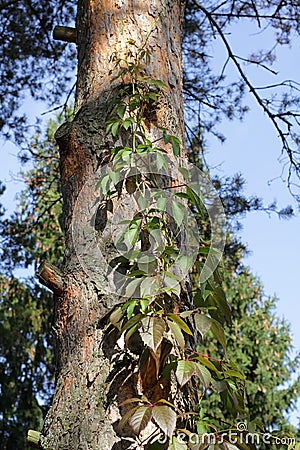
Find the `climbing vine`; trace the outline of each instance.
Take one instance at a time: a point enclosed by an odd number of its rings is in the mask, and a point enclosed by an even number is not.
[[[190,214],[203,219],[206,208],[199,186],[199,178],[193,179],[188,168],[180,164],[174,180],[170,172],[174,159],[179,158],[182,144],[178,138],[156,124],[156,135],[161,136],[153,141],[149,137],[152,125],[156,123],[155,112],[165,94],[166,86],[164,82],[146,74],[151,58],[145,42],[140,46],[133,40],[129,40],[123,57],[113,55],[120,87],[111,102],[111,109],[106,124],[106,133],[111,135],[115,143],[111,153],[111,164],[101,177],[97,185],[109,210],[113,212],[113,200],[119,198],[122,191],[133,198],[139,210],[132,219],[119,221],[120,231],[113,242],[122,254],[114,259],[114,270],[123,273],[120,291],[126,299],[124,303],[113,310],[109,318],[110,322],[118,331],[126,347],[130,347],[133,342],[139,342],[139,397],[127,399],[122,405],[130,406],[119,423],[119,430],[128,424],[137,436],[151,423],[155,423],[158,430],[151,439],[155,446],[163,434],[170,448],[189,448],[189,444],[179,444],[179,434],[188,437],[192,433],[217,432],[216,424],[205,413],[201,407],[201,400],[210,389],[219,392],[224,406],[230,410],[234,416],[243,415],[244,376],[226,356],[226,341],[223,326],[226,321],[230,323],[230,310],[222,285],[221,269],[215,264],[215,270],[199,281],[192,273],[201,274],[209,257],[218,262],[221,256],[211,248],[211,243],[190,229]],[[197,413],[184,410],[175,396],[192,381],[197,383]],[[205,336],[210,333],[214,335],[220,347],[220,360],[210,358],[209,351],[200,351],[200,346],[205,347]],[[188,249],[181,250],[184,232],[187,236]],[[177,388],[169,389],[172,382]],[[196,221],[198,233],[200,221]],[[181,304],[181,297],[186,300]]]

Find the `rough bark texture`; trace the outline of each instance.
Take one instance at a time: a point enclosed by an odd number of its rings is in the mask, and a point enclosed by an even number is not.
[[[63,294],[55,298],[55,319],[54,330],[56,346],[56,388],[52,406],[45,420],[42,443],[44,449],[75,450],[91,450],[137,448],[138,444],[130,430],[124,430],[122,438],[117,432],[117,423],[121,416],[118,406],[123,400],[136,394],[136,376],[128,378],[135,365],[135,357],[131,352],[120,349],[116,342],[116,333],[105,326],[105,316],[110,309],[123,300],[101,290],[101,267],[97,282],[86,274],[78,259],[72,236],[71,224],[75,217],[78,228],[85,226],[78,212],[86,213],[87,206],[96,196],[95,187],[99,177],[98,169],[108,161],[110,149],[113,145],[112,139],[105,135],[105,122],[111,107],[110,102],[120,83],[116,76],[117,70],[112,59],[113,52],[121,55],[129,38],[142,43],[150,29],[154,28],[147,43],[151,56],[149,75],[164,81],[168,87],[155,115],[155,124],[149,119],[149,137],[155,141],[156,125],[164,127],[184,141],[184,133],[181,76],[181,35],[183,12],[183,2],[179,0],[80,0],[78,6],[77,29],[78,57],[78,75],[76,105],[76,115],[73,122],[64,124],[57,132],[56,137],[60,148],[66,246]],[[93,244],[86,235],[86,254]],[[83,195],[78,196],[83,186],[88,186]]]

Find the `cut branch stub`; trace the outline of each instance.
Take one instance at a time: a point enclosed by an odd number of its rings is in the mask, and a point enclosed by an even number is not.
[[[41,449],[42,447],[40,442],[41,434],[40,432],[33,430],[28,430],[27,441],[30,447],[35,448]]]
[[[60,40],[65,42],[76,43],[77,43],[77,32],[76,28],[61,26],[55,26],[54,30],[53,31],[53,38],[56,40]]]
[[[37,272],[37,276],[40,282],[54,293],[58,295],[61,295],[63,291],[63,284],[62,275],[58,268],[46,261],[43,261],[39,267]]]

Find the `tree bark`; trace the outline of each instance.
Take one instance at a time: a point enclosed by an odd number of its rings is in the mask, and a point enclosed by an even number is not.
[[[113,97],[121,85],[113,55],[124,55],[127,43],[131,38],[140,46],[152,30],[145,44],[150,53],[150,63],[147,69],[148,75],[165,82],[167,86],[153,116],[148,117],[147,132],[152,142],[158,138],[157,126],[165,128],[184,142],[183,100],[182,91],[181,46],[183,11],[184,3],[180,0],[79,0],[77,17],[78,71],[76,102],[76,114],[74,120],[61,126],[56,135],[60,150],[62,190],[64,203],[63,210],[66,243],[63,292],[55,297],[55,316],[54,331],[56,358],[56,387],[52,405],[47,415],[42,432],[42,445],[44,449],[75,450],[86,450],[144,448],[143,444],[127,427],[120,433],[117,426],[122,414],[118,405],[126,399],[137,395],[137,379],[134,371],[136,356],[118,346],[116,332],[106,325],[105,316],[116,305],[124,300],[114,293],[104,292],[101,277],[105,278],[105,270],[98,267],[97,280],[87,274],[78,255],[78,245],[91,265],[96,264],[90,251],[93,246],[92,238],[87,234],[85,243],[76,242],[76,232],[84,234],[85,223],[84,218],[88,213],[87,206],[97,198],[95,187],[99,179],[99,168],[108,162],[113,143],[105,131]],[[105,231],[103,226],[98,234],[100,240]],[[75,233],[73,223],[77,223]]]

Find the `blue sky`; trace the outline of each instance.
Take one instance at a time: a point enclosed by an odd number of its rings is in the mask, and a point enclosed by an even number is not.
[[[288,191],[285,181],[280,178],[283,167],[279,160],[281,153],[281,143],[273,126],[251,95],[247,94],[246,103],[250,109],[242,122],[232,121],[225,121],[220,128],[226,137],[225,143],[221,144],[212,137],[208,137],[208,152],[207,159],[210,165],[215,167],[214,172],[220,175],[233,175],[240,172],[246,180],[246,192],[250,195],[256,194],[264,199],[265,205],[277,200],[280,209],[291,203],[297,216],[288,221],[280,219],[274,214],[270,216],[262,212],[251,213],[243,221],[242,239],[247,243],[251,253],[246,262],[261,279],[264,285],[267,294],[279,296],[278,314],[283,316],[290,322],[296,349],[300,352],[300,329],[297,318],[299,295],[298,281],[300,274],[300,240],[298,207]],[[284,46],[276,50],[277,60],[272,68],[278,72],[277,76],[255,67],[247,70],[252,81],[259,85],[278,82],[288,79],[299,79],[299,39],[293,42],[293,47]],[[272,35],[268,32],[262,44],[262,35],[257,33],[257,29],[250,25],[233,28],[231,35],[227,37],[232,44],[234,53],[246,57],[254,50],[258,49],[269,41],[269,46],[273,44]],[[215,56],[215,66],[222,67],[226,54],[220,42],[216,41],[212,47],[212,51]],[[234,77],[236,71],[232,64],[228,64],[228,74]]]
[[[215,167],[213,173],[226,176],[241,173],[247,182],[246,187],[247,194],[262,197],[266,205],[276,200],[280,209],[291,204],[295,212],[295,217],[288,221],[280,219],[274,213],[270,216],[263,212],[252,212],[242,221],[243,229],[240,234],[251,252],[245,262],[262,281],[266,294],[278,296],[277,316],[285,318],[290,324],[295,353],[300,351],[299,303],[300,255],[300,226],[298,206],[287,189],[286,180],[282,179],[281,144],[274,127],[250,94],[245,98],[250,110],[242,122],[232,121],[224,121],[220,129],[227,139],[223,145],[212,137],[208,137],[206,159],[211,167]],[[247,70],[250,78],[256,85],[272,84],[287,79],[299,80],[299,50],[300,38],[293,39],[293,46],[280,47],[276,51],[277,59],[272,68],[279,72],[277,77],[256,67]],[[254,50],[264,46],[268,43],[270,47],[274,44],[272,34],[268,32],[264,39],[251,24],[234,27],[228,38],[232,45],[234,53],[246,57]],[[220,41],[216,40],[211,47],[215,67],[222,68],[226,55]],[[291,417],[292,422],[297,426],[300,415],[300,401],[298,407]],[[236,71],[232,64],[228,64],[228,75],[235,77]]]

